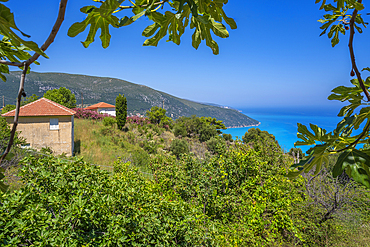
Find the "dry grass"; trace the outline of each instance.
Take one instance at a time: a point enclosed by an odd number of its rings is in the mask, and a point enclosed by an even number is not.
[[[112,170],[113,164],[116,159],[116,156],[120,156],[120,152],[118,151],[118,147],[113,144],[109,137],[99,134],[103,126],[101,122],[81,119],[75,119],[75,156],[83,157],[86,162],[99,165],[108,170]]]
[[[113,170],[113,164],[117,159],[119,157],[132,157],[132,154],[143,149],[139,146],[144,142],[148,142],[148,138],[145,136],[152,135],[151,139],[159,144],[158,149],[165,149],[169,148],[169,140],[175,138],[171,132],[163,132],[160,136],[156,135],[154,131],[150,129],[144,130],[141,126],[140,128],[134,125],[128,125],[128,131],[120,131],[115,128],[103,126],[102,122],[82,119],[75,119],[75,155],[79,157],[84,157],[84,160],[89,163],[99,165],[103,168],[109,170]]]
[[[332,246],[343,247],[370,247],[370,225],[369,223],[367,224],[356,225],[349,227],[348,226],[347,235],[343,236],[339,239],[332,242],[334,242]]]

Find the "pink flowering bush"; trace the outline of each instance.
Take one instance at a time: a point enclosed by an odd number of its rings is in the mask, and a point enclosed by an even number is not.
[[[73,110],[76,112],[75,117],[75,118],[82,119],[103,120],[105,117],[113,117],[106,113],[104,114],[102,114],[92,110],[88,110],[79,108],[74,108]]]
[[[137,124],[143,126],[145,124],[150,124],[150,120],[148,118],[136,116],[130,116],[132,117],[127,117],[127,123],[132,123]]]

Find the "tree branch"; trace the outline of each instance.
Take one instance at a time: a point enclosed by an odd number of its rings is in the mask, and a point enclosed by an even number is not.
[[[15,63],[11,62],[3,61],[3,65],[4,64],[21,67],[24,66],[21,78],[17,101],[16,106],[16,110],[15,114],[9,142],[7,147],[4,153],[0,159],[0,165],[3,161],[7,155],[10,151],[13,144],[16,130],[18,123],[19,112],[21,99],[22,95],[24,92],[24,84],[27,71],[29,66],[35,61],[39,58],[40,54],[36,53],[26,61],[20,64]],[[66,9],[66,5],[68,0],[61,0],[59,6],[59,10],[57,19],[48,38],[41,47],[41,50],[45,51],[50,45],[54,41],[56,34],[57,34],[64,19]]]
[[[0,60],[0,64],[1,64],[12,66],[21,67],[25,64],[22,63],[12,62],[4,60]]]
[[[59,10],[57,19],[48,38],[40,48],[43,52],[44,51],[49,47],[51,43],[53,43],[56,36],[64,19],[66,9],[67,1],[69,0],[61,0],[59,6]],[[25,62],[29,65],[31,64],[39,58],[40,54],[36,53]]]
[[[361,77],[361,74],[357,67],[355,59],[354,51],[353,47],[353,43],[355,31],[355,26],[354,28],[356,18],[358,13],[358,11],[356,8],[353,12],[352,19],[351,17],[350,24],[350,35],[348,47],[349,47],[350,55],[352,66],[352,68],[355,72],[359,82],[360,86],[365,94],[367,98],[367,101],[370,101],[370,95],[368,91],[364,85],[363,81]],[[362,3],[362,0],[357,1],[360,3]]]
[[[24,94],[24,83],[27,71],[29,66],[28,65],[25,61],[24,64],[24,68],[21,77],[19,90],[16,105],[16,110],[15,114],[12,128],[9,142],[7,147],[4,153],[0,159],[0,165],[6,157],[7,155],[10,151],[13,144],[15,134],[18,123],[19,110],[21,102],[22,95]]]
[[[333,151],[329,151],[329,152],[334,153],[339,153],[343,151],[347,150],[353,146],[356,146],[359,141],[367,134],[370,128],[370,121],[368,121],[367,124],[363,130],[363,131],[359,137],[353,142],[351,143],[346,147],[342,149]]]

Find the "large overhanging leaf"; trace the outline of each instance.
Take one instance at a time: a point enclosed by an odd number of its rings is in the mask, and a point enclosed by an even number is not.
[[[324,145],[317,145],[311,149],[310,150],[311,154],[310,155],[307,159],[303,160],[302,159],[299,163],[292,166],[290,167],[294,170],[289,171],[288,175],[286,175],[290,178],[294,178],[303,173],[304,172],[308,172],[313,169],[316,165],[315,174],[314,172],[315,175],[319,173],[323,165],[328,166],[329,162],[328,158],[329,154],[326,149],[327,149],[328,145],[326,144]],[[295,170],[297,167],[298,171]]]
[[[8,59],[9,61],[19,63],[23,61],[27,60],[32,56],[27,52],[31,50],[23,44],[17,47],[13,46],[11,42],[8,37],[4,37],[0,42],[0,58],[4,60]],[[3,75],[5,74],[9,74],[9,69],[8,65],[0,64],[0,77],[5,83],[6,79],[7,78]],[[34,64],[39,64],[36,60]]]
[[[364,152],[363,152],[356,149],[352,150],[347,150],[342,153],[339,157],[334,167],[333,172],[333,176],[336,177],[343,173],[344,171],[352,178],[356,181],[364,185],[368,188],[370,188],[370,174],[369,170],[370,164],[370,156]]]
[[[130,6],[120,6],[123,1],[113,0],[99,1],[102,5],[99,8],[94,6],[85,6],[80,11],[88,15],[84,21],[75,23],[71,26],[68,32],[69,36],[74,37],[82,32],[90,25],[90,29],[86,39],[82,44],[87,48],[93,41],[99,28],[101,31],[100,39],[104,48],[109,47],[110,37],[109,30],[110,26],[117,28],[130,25],[143,16],[147,16],[154,23],[145,28],[142,35],[149,38],[144,42],[143,46],[157,46],[160,40],[168,36],[168,41],[171,41],[179,45],[181,37],[184,33],[187,26],[195,30],[192,37],[193,39],[192,46],[197,49],[202,40],[206,40],[206,45],[210,47],[214,54],[219,54],[219,49],[217,44],[213,39],[211,32],[215,35],[222,38],[227,38],[229,34],[226,28],[222,23],[223,21],[233,29],[237,28],[235,21],[226,15],[223,9],[224,4],[228,2],[227,0],[174,0],[170,1],[148,0],[143,0],[129,1],[134,5]],[[126,16],[120,19],[115,16],[116,13],[131,8],[134,15],[130,17]],[[160,13],[162,4],[169,4],[173,10]]]
[[[98,8],[94,6],[89,6],[81,8],[81,12],[88,14],[84,21],[75,23],[69,28],[68,33],[69,37],[74,37],[85,30],[88,25],[90,25],[90,29],[86,39],[82,44],[86,49],[94,40],[97,32],[100,28],[101,32],[100,38],[102,43],[103,48],[107,48],[109,45],[111,36],[109,32],[109,26],[118,27],[119,19],[112,14],[119,6],[123,1],[107,0]]]
[[[1,35],[2,35],[9,38],[9,40],[13,46],[17,47],[21,47],[22,44],[30,50],[31,50],[47,58],[47,57],[43,51],[39,48],[37,44],[31,41],[26,41],[19,37],[13,30],[19,31],[23,36],[30,37],[30,36],[20,31],[20,30],[16,25],[14,20],[14,16],[11,12],[9,8],[2,4],[0,4],[0,31]]]

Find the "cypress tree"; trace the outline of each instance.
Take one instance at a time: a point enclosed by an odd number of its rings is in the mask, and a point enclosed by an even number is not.
[[[120,94],[116,97],[116,118],[118,129],[122,130],[126,123],[127,115],[127,100],[125,96]]]

